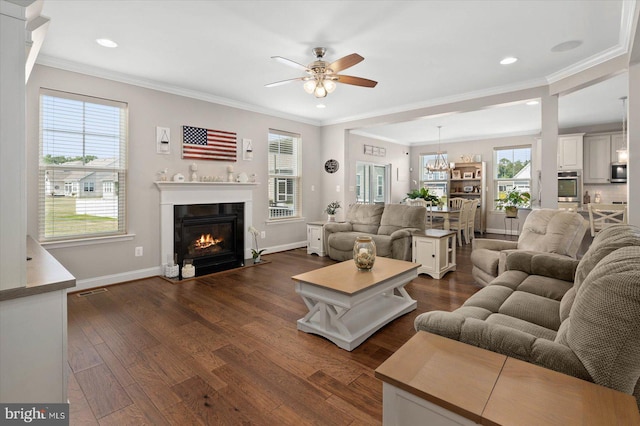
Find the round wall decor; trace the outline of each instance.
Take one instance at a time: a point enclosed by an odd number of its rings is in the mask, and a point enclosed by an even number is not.
[[[334,173],[338,171],[339,167],[339,164],[337,160],[333,159],[328,159],[325,163],[324,167],[326,172],[330,173]]]

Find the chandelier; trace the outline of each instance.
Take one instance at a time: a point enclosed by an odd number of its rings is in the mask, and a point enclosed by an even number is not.
[[[620,98],[622,101],[623,109],[622,132],[622,137],[624,142],[624,146],[620,149],[617,150],[617,161],[620,163],[626,163],[628,160],[627,140],[626,123],[626,103],[627,97],[625,96]]]
[[[441,139],[441,127],[443,126],[438,126],[438,150],[436,154],[435,163],[428,163],[427,170],[431,172],[440,172],[449,171],[449,166],[448,162],[444,159],[443,153],[440,149]]]

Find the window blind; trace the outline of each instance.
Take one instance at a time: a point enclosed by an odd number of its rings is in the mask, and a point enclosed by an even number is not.
[[[127,122],[128,111],[126,103],[46,89],[42,89],[40,95],[39,203],[39,237],[41,241],[53,241],[122,234],[126,233]]]
[[[275,219],[291,218],[301,216],[300,154],[301,135],[270,129],[268,137],[268,159],[269,181],[268,185],[269,197],[269,219]]]

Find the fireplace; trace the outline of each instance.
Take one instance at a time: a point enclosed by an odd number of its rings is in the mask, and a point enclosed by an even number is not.
[[[174,251],[178,265],[182,266],[185,260],[190,260],[195,267],[196,276],[198,276],[242,266],[244,262],[244,203],[213,203],[206,204],[174,205]]]

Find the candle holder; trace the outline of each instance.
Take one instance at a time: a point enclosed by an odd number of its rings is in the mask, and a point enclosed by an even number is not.
[[[365,236],[356,237],[353,250],[353,255],[354,261],[358,269],[362,271],[370,271],[373,267],[376,255],[376,248],[375,243],[371,237]]]

